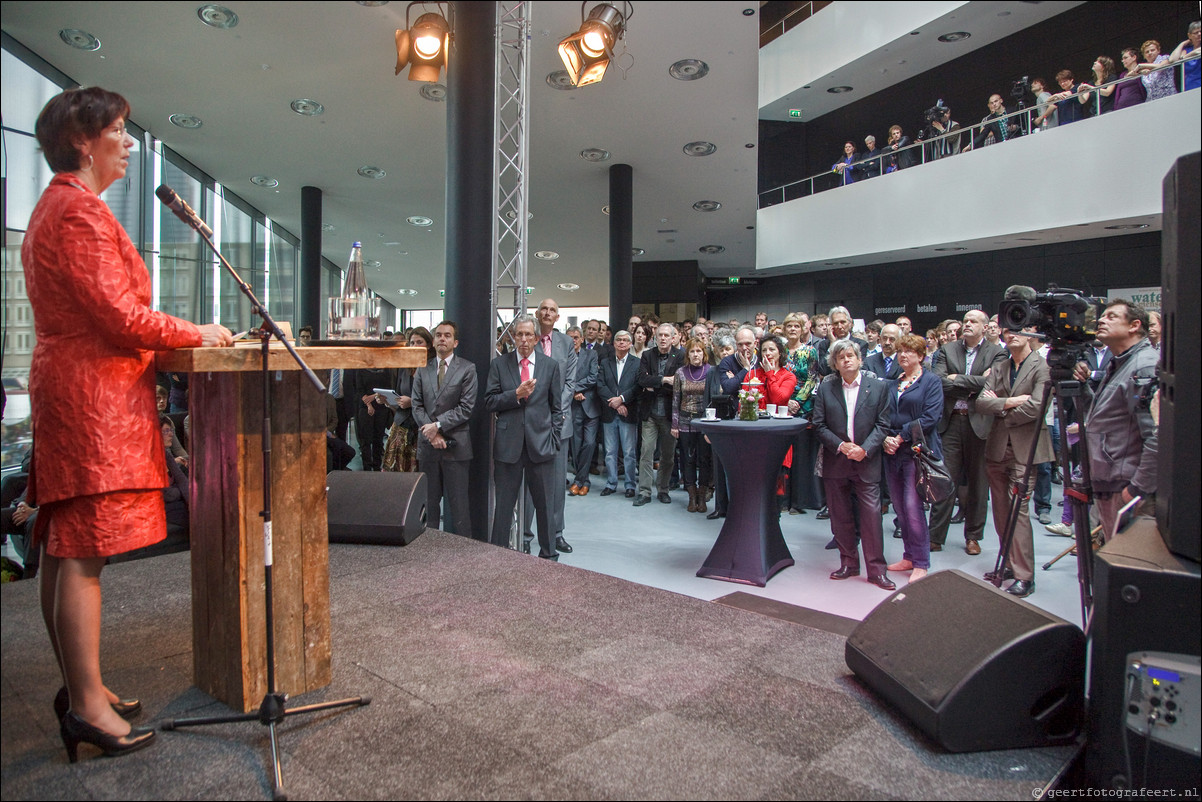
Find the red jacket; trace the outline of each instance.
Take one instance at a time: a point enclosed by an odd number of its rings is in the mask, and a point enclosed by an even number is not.
[[[21,252],[37,341],[31,364],[30,387],[34,433],[34,456],[28,496],[38,504],[117,490],[160,488],[168,485],[161,434],[155,403],[153,351],[201,345],[201,334],[195,324],[150,309],[151,281],[143,260],[107,205],[74,177],[66,173],[56,175],[33,211]]]

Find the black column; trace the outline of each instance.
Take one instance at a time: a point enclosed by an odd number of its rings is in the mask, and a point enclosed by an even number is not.
[[[319,187],[305,186],[301,188],[301,232],[300,267],[297,279],[298,287],[296,329],[305,324],[313,326],[315,339],[324,339],[327,333],[321,329],[322,294],[324,285],[321,265],[322,231],[322,191]]]
[[[471,425],[473,458],[469,483],[472,513],[472,538],[488,541],[488,508],[491,449],[489,416],[483,413],[483,396],[494,345],[494,324],[491,316],[492,274],[493,165],[496,5],[492,3],[456,2],[453,11],[453,42],[447,70],[447,132],[445,316],[459,325],[459,354],[476,365],[479,378],[479,394]]]
[[[609,304],[609,322],[613,331],[623,330],[632,312],[632,208],[632,166],[625,164],[614,164],[609,171],[610,182],[609,199],[610,212],[609,218],[610,281]]]

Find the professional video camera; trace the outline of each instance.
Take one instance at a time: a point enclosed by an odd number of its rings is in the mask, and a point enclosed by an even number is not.
[[[934,122],[942,119],[948,109],[943,103],[942,99],[939,99],[934,107],[924,111],[924,126],[928,127]]]
[[[1031,90],[1029,76],[1023,76],[1022,78],[1014,81],[1011,86],[1010,97],[1016,100],[1023,100]]]
[[[1103,309],[1102,299],[1085,295],[1076,290],[1059,288],[1056,284],[1050,284],[1047,293],[1039,293],[1031,287],[1019,285],[1009,287],[999,308],[998,319],[1000,327],[1014,332],[1032,327],[1041,338],[1050,341],[1051,350],[1047,357],[1054,380],[1069,379],[1082,351],[1095,340],[1097,333],[1097,321]]]

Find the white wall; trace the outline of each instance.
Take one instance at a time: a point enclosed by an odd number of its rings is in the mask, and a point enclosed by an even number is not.
[[[957,245],[982,250],[998,249],[995,239],[1008,236],[1008,248],[1035,243],[1013,241],[1016,234],[1044,231],[1041,242],[1075,240],[1109,233],[1080,226],[1145,217],[1153,229],[1160,229],[1163,179],[1177,157],[1198,150],[1202,134],[1202,91],[1193,91],[1128,109],[760,210],[757,215],[757,269],[802,265],[811,270],[829,269],[825,263],[855,257],[858,264],[933,256],[933,247]]]

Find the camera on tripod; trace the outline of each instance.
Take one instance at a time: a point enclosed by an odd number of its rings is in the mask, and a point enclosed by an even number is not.
[[[1023,76],[1022,78],[1014,81],[1011,86],[1010,95],[1012,99],[1019,100],[1024,100],[1030,89],[1030,83],[1029,76]]]
[[[1085,295],[1077,290],[1063,289],[1051,283],[1046,293],[1039,293],[1031,287],[1016,285],[1009,287],[999,308],[999,326],[1015,332],[1031,327],[1049,340],[1053,348],[1088,345],[1097,336],[1097,321],[1103,309],[1102,299]]]
[[[942,99],[939,99],[934,107],[924,111],[924,126],[928,127],[934,122],[942,120],[943,116],[950,110],[943,103]]]

